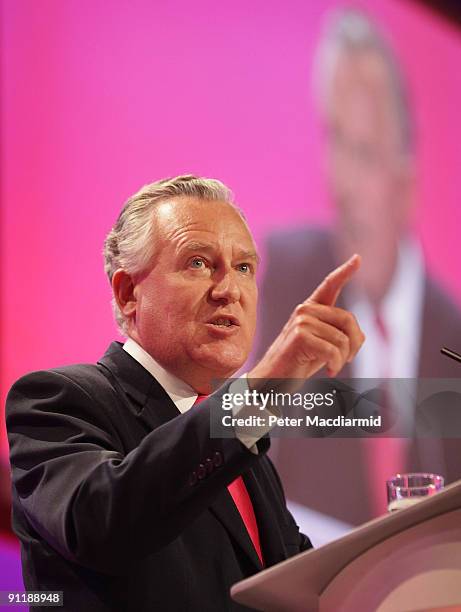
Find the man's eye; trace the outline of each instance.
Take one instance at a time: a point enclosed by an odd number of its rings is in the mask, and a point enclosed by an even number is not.
[[[194,269],[201,269],[205,268],[205,261],[201,258],[195,257],[197,258],[193,258],[190,262],[190,267]]]
[[[238,270],[246,274],[250,274],[252,271],[252,267],[250,264],[246,263],[242,263],[237,266]]]

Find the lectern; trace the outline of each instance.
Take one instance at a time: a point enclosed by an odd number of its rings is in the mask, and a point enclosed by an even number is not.
[[[230,595],[238,602],[250,607],[268,612],[410,612],[436,610],[461,610],[461,479],[439,493],[412,506],[366,523],[340,539],[319,548],[307,551],[234,585]]]

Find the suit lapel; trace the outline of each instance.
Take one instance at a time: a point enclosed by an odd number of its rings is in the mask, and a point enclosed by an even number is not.
[[[114,384],[128,400],[127,406],[136,418],[145,424],[149,431],[174,418],[180,414],[174,403],[160,384],[147,370],[124,350],[122,344],[118,342],[113,342],[98,364],[104,368],[106,374]]]

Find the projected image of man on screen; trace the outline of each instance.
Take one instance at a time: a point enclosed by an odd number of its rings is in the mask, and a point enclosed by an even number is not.
[[[445,345],[461,347],[461,315],[456,305],[428,272],[422,247],[413,229],[413,219],[418,213],[418,142],[412,105],[402,67],[388,37],[367,13],[352,9],[339,9],[327,15],[314,59],[313,88],[324,137],[323,164],[325,184],[335,217],[330,227],[298,227],[275,232],[267,239],[268,267],[262,289],[259,354],[263,353],[285,317],[301,298],[304,288],[317,283],[328,269],[354,252],[362,253],[363,266],[340,297],[340,304],[354,313],[360,321],[368,340],[355,361],[341,372],[345,378],[413,379],[419,377],[459,377],[459,368],[440,355],[439,348]],[[394,439],[383,445],[340,441],[316,442],[307,446],[296,440],[297,452],[287,441],[280,449],[279,461],[291,498],[349,523],[359,524],[384,511],[386,502],[382,483],[396,471],[433,471],[443,473],[451,480],[461,477],[461,465],[456,448],[429,440],[411,446],[408,440]],[[315,497],[311,498],[293,466],[312,460],[321,462],[324,472]],[[414,410],[411,399],[405,398],[395,407],[400,413]],[[334,492],[339,490],[343,503],[337,503]],[[344,473],[337,470],[337,464],[343,465]]]

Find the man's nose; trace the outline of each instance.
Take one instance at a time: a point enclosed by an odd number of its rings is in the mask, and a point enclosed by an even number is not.
[[[221,301],[225,303],[231,303],[239,301],[240,297],[240,288],[235,275],[236,274],[234,270],[222,274],[214,278],[214,281],[210,291],[210,297],[216,301]]]

